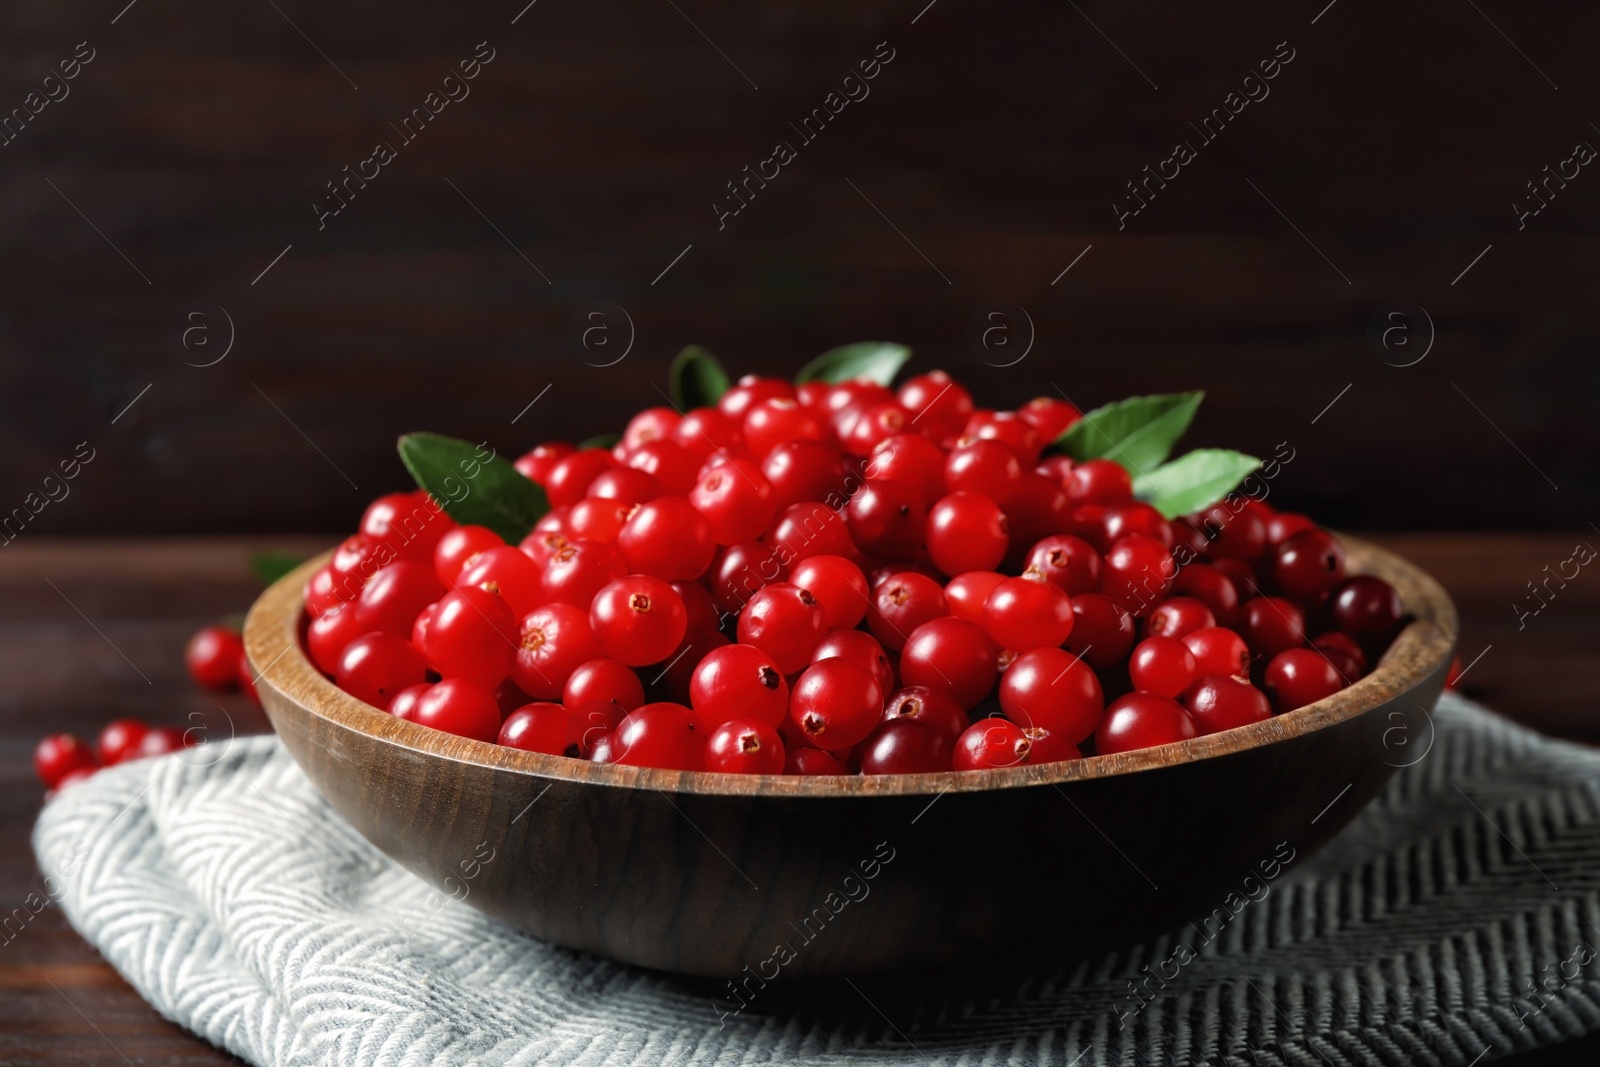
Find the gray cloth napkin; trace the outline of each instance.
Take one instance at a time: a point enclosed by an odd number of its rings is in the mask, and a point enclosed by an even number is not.
[[[782,988],[776,984],[737,1014],[720,984],[645,972],[539,942],[448,898],[386,859],[328,808],[274,737],[253,738],[113,768],[51,801],[37,823],[33,846],[72,924],[167,1018],[258,1065],[495,1064],[621,1065],[932,1064],[1471,1064],[1600,1030],[1600,753],[1544,739],[1447,693],[1434,717],[1434,745],[1319,855],[1293,863],[1227,918],[1086,961],[1048,961],[1025,973],[979,975],[966,970]]]

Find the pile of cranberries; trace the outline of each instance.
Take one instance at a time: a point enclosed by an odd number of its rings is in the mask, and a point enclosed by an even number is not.
[[[867,380],[801,384],[747,375],[706,408],[642,410],[610,448],[541,443],[514,465],[547,494],[550,509],[516,545],[481,525],[459,525],[424,491],[380,497],[305,590],[306,648],[314,664],[354,697],[416,723],[485,742],[606,763],[739,773],[842,775],[998,768],[1159,746],[1260,721],[1326,697],[1364,675],[1401,626],[1403,609],[1396,591],[1378,577],[1347,576],[1340,542],[1306,518],[1239,495],[1174,521],[1134,497],[1129,473],[1113,461],[1044,454],[1081,414],[1068,403],[1041,397],[1014,411],[976,409],[968,392],[944,372],[914,376],[896,391]]]
[[[199,743],[201,731],[169,726],[154,726],[134,718],[119,718],[102,728],[93,746],[69,732],[45,736],[35,748],[34,763],[37,776],[49,790],[58,790],[85,780],[99,769],[133,759],[165,755]],[[194,683],[213,692],[239,689],[254,698],[253,676],[238,632],[219,624],[202,628],[193,635],[185,650],[185,667]]]

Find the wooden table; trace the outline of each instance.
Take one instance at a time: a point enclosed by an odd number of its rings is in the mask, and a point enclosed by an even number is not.
[[[220,698],[198,691],[185,679],[181,661],[183,643],[197,626],[246,609],[258,590],[245,562],[252,550],[270,547],[310,554],[334,539],[48,540],[23,537],[0,552],[0,751],[0,901],[6,911],[43,886],[27,841],[42,798],[29,757],[39,735],[64,730],[91,737],[108,719],[129,714],[157,723],[186,724],[194,711],[217,723],[224,709],[243,734],[267,729],[265,717],[241,697]],[[1411,534],[1372,537],[1427,567],[1452,592],[1461,611],[1465,692],[1546,733],[1600,744],[1600,674],[1592,661],[1600,634],[1600,578],[1581,572],[1538,613],[1520,620],[1512,605],[1531,606],[1526,585],[1568,558],[1583,535]],[[0,1063],[223,1063],[232,1059],[163,1020],[68,926],[59,909],[50,906],[0,949]],[[1594,1060],[1600,1040],[1594,1038],[1514,1060],[1529,1065]]]

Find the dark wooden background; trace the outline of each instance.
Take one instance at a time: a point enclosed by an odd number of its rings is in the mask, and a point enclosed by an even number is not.
[[[1587,167],[1520,232],[1511,202],[1582,139],[1599,145],[1594,5],[1445,0],[1168,3],[776,0],[546,0],[485,3],[179,5],[162,0],[17,0],[0,12],[0,110],[15,107],[86,39],[97,56],[0,154],[0,432],[7,512],[84,439],[97,458],[29,534],[339,530],[368,498],[402,481],[391,438],[421,427],[493,440],[503,451],[617,428],[626,412],[657,401],[668,358],[686,342],[706,343],[735,368],[786,373],[827,345],[865,338],[897,339],[972,381],[981,400],[1008,404],[1056,386],[1084,406],[1138,392],[1204,386],[1211,392],[1193,439],[1270,453],[1281,440],[1297,449],[1277,498],[1350,528],[1583,528],[1600,514],[1596,468],[1600,174]],[[1295,60],[1120,233],[1111,205],[1127,181],[1156,162],[1283,40]],[[1385,365],[1367,343],[1368,317],[1393,299],[1422,306],[1437,330],[1429,356],[1411,368]],[[1038,338],[1025,360],[1001,370],[968,347],[968,321],[991,300],[1026,308]],[[896,57],[813,143],[801,146],[789,129],[885,40]],[[390,129],[483,40],[496,58],[410,145]],[[800,156],[720,233],[710,204],[783,138]],[[384,139],[399,156],[320,232],[312,204]],[[627,329],[613,311],[613,347],[598,355],[568,343],[571,319],[600,304],[625,308],[636,339],[627,358],[604,369]],[[226,310],[237,336],[216,366],[228,327],[213,309],[207,349],[179,347],[172,326],[198,300]]]

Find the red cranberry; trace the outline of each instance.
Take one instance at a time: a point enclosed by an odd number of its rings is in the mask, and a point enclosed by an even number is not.
[[[910,634],[901,656],[900,673],[904,685],[924,686],[946,692],[968,709],[976,706],[993,688],[998,672],[999,648],[979,625],[965,620],[947,616],[924,623]]]
[[[1036,570],[1071,595],[1098,591],[1102,577],[1103,565],[1101,554],[1087,540],[1068,534],[1057,534],[1044,538],[1035,544],[1025,560],[1027,568]]]
[[[497,740],[500,745],[543,754],[577,757],[581,754],[581,743],[576,733],[574,718],[568,710],[559,704],[547,702],[535,702],[523,706],[510,713],[501,725]]]
[[[1129,665],[1130,680],[1136,689],[1162,696],[1175,698],[1195,680],[1198,668],[1194,654],[1182,640],[1170,637],[1155,636],[1144,639],[1134,650]]]
[[[200,630],[191,637],[185,652],[185,662],[189,675],[199,686],[214,690],[230,690],[237,681],[237,664],[244,647],[238,633],[221,626],[210,626]]]
[[[1277,597],[1254,597],[1245,603],[1242,610],[1242,634],[1253,653],[1270,658],[1281,651],[1304,646],[1306,637],[1304,613],[1299,606],[1292,601]]]
[[[1275,709],[1280,713],[1308,705],[1329,696],[1343,688],[1345,683],[1339,672],[1329,660],[1316,649],[1298,648],[1279,653],[1267,666],[1264,676],[1264,685]]]
[[[1180,742],[1197,736],[1197,728],[1189,713],[1173,699],[1149,693],[1134,692],[1120,697],[1109,706],[1095,734],[1096,753],[1107,755]]]
[[[1003,718],[994,717],[977,720],[956,741],[952,767],[956,770],[982,770],[1017,766],[1029,763],[1033,744],[1021,727]]]
[[[68,776],[81,772],[91,772],[98,766],[94,751],[74,735],[62,733],[47,736],[40,741],[34,750],[34,765],[36,773],[42,783],[49,789],[59,788]]]
[[[969,726],[969,719],[965,709],[952,697],[943,692],[920,686],[910,686],[891,694],[884,704],[883,722],[906,718],[921,723],[953,742]]]
[[[789,702],[789,687],[777,664],[770,655],[755,646],[746,644],[729,644],[711,650],[694,668],[689,688],[690,701],[702,724],[713,726],[734,720],[752,720],[776,728],[787,714]]]
[[[493,692],[463,679],[448,678],[433,685],[417,699],[410,721],[452,734],[491,743],[497,740],[501,724],[501,714]]]
[[[1373,576],[1356,576],[1345,581],[1335,588],[1331,602],[1332,616],[1339,630],[1359,640],[1368,639],[1382,640],[1388,638],[1398,626],[1404,611],[1399,595],[1388,582]]]
[[[842,658],[834,658],[811,664],[797,679],[790,698],[790,715],[794,722],[817,747],[837,751],[848,749],[865,739],[881,719],[885,696],[876,676],[868,670]]]
[[[861,774],[868,775],[917,773],[948,771],[952,768],[953,747],[951,738],[913,718],[898,718],[880,723],[864,742],[860,758]]]
[[[1117,605],[1110,597],[1093,593],[1072,596],[1074,627],[1066,642],[1065,648],[1097,669],[1106,670],[1116,667],[1125,660],[1135,641],[1135,624],[1131,614]]]
[[[780,774],[785,770],[786,756],[783,744],[775,728],[768,723],[744,719],[733,719],[721,723],[711,734],[707,750],[706,769],[719,772],[749,774]]]
[[[1305,600],[1313,599],[1335,586],[1344,577],[1345,557],[1343,548],[1331,534],[1319,529],[1310,529],[1295,534],[1276,547],[1273,559],[1273,577],[1278,586],[1289,595]]]
[[[1249,650],[1243,638],[1231,630],[1219,627],[1209,627],[1186,635],[1181,639],[1195,656],[1198,677],[1213,674],[1247,678],[1249,673]]]
[[[1162,636],[1172,638],[1181,638],[1192,632],[1217,625],[1217,620],[1211,609],[1201,599],[1184,596],[1174,596],[1160,602],[1144,619],[1144,631],[1147,636]]]
[[[1199,679],[1182,695],[1182,701],[1202,736],[1266,720],[1271,714],[1271,707],[1265,694],[1247,681],[1222,675],[1211,675]]]
[[[654,767],[687,771],[705,770],[707,756],[707,739],[697,728],[694,712],[677,703],[653,703],[643,705],[628,714],[611,737],[612,761],[621,765]]]
[[[1070,652],[1056,648],[1040,648],[1021,654],[1007,668],[1000,682],[999,701],[1007,717],[1024,727],[1039,727],[1059,734],[1062,740],[1074,744],[1087,738],[1100,720],[1104,699],[1099,680],[1089,665]]]

